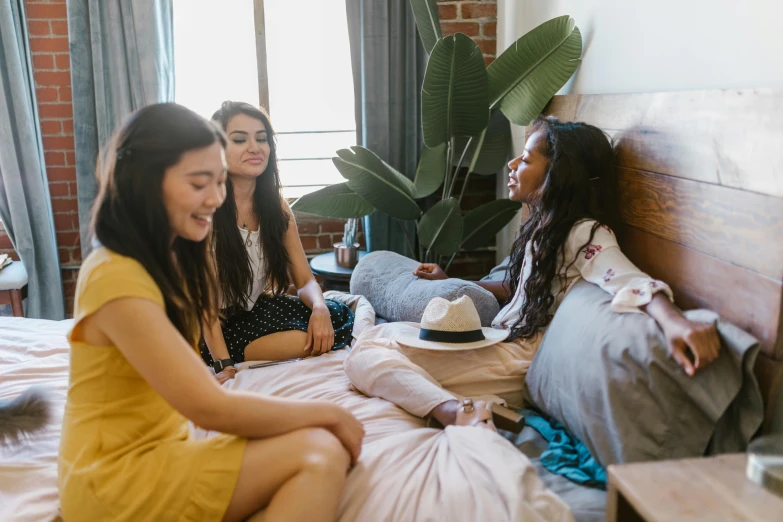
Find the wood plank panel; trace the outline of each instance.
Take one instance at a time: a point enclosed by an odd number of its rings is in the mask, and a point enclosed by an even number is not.
[[[780,282],[731,264],[630,226],[621,226],[617,232],[621,247],[629,259],[646,273],[669,284],[673,289],[676,303],[683,309],[706,308],[715,311],[723,318],[750,333],[760,340],[762,350],[771,356],[783,359],[783,350],[776,346],[779,324],[783,286]]]
[[[584,121],[610,132],[615,138],[618,165],[641,170],[707,182],[776,196],[783,197],[783,156],[780,152],[780,145],[783,141],[783,89],[755,89],[751,90],[672,92],[666,93],[556,96],[544,111],[566,121]]]
[[[783,433],[783,413],[776,414],[776,409],[783,409],[783,404],[780,404],[781,398],[781,393],[780,389],[783,379],[783,361],[770,359],[765,353],[760,353],[755,365],[754,372],[758,380],[764,399],[766,409],[764,425],[761,430],[766,433]]]
[[[669,176],[618,168],[618,201],[623,222],[663,238],[778,280],[783,278],[783,220],[783,200],[775,197]]]

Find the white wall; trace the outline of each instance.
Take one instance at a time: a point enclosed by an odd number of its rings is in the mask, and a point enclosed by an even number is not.
[[[561,94],[595,94],[743,88],[783,88],[783,0],[498,0],[498,53],[505,49],[521,36],[549,19],[567,14],[575,19],[583,38],[583,61],[572,80],[561,90]],[[498,238],[498,261],[509,252],[519,221],[515,219]],[[524,144],[524,129],[512,126],[515,154],[519,154]],[[498,182],[498,197],[507,197],[506,178]]]
[[[562,92],[585,94],[772,87],[783,87],[783,3],[779,0],[499,0],[498,29],[498,50],[504,49],[519,37],[546,20],[567,14],[573,17],[582,33],[584,45],[583,62],[574,79]]]

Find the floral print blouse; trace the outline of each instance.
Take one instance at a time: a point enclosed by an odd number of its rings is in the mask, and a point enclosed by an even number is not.
[[[599,226],[590,240],[590,234],[595,220],[583,220],[574,225],[566,242],[565,253],[566,263],[560,262],[561,272],[552,282],[552,293],[555,297],[551,313],[555,312],[568,291],[580,278],[595,284],[614,296],[611,305],[612,310],[619,313],[637,312],[641,313],[640,307],[649,303],[656,292],[664,292],[671,301],[673,298],[671,289],[665,283],[653,279],[642,272],[626,258],[619,248],[615,235],[607,226]],[[521,310],[525,301],[524,284],[530,276],[532,263],[532,250],[529,242],[526,248],[523,269],[520,278],[520,283],[512,300],[502,308],[491,324],[496,328],[511,329],[519,319]]]

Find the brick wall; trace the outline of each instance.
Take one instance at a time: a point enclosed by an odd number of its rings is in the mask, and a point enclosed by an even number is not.
[[[438,5],[442,31],[444,35],[460,32],[470,36],[481,48],[487,66],[496,58],[497,0],[463,0],[457,1],[439,0]],[[468,279],[478,279],[486,275],[496,265],[493,239],[491,247],[469,252],[462,252],[458,254],[448,272],[450,276]],[[473,174],[470,178],[462,204],[463,212],[495,199],[496,183],[496,176],[482,176]],[[464,171],[460,176],[460,180],[464,179]],[[461,186],[461,181],[458,181],[457,189]]]
[[[33,65],[33,71],[43,142],[44,153],[56,231],[67,313],[71,314],[76,280],[81,260],[77,203],[73,124],[66,0],[25,0],[25,4]],[[470,36],[481,46],[487,64],[491,63],[496,54],[496,0],[450,1],[438,0],[443,34],[462,32]],[[298,215],[299,229],[305,251],[311,255],[331,250],[332,244],[341,240],[344,220],[318,219],[312,216]],[[459,254],[451,271],[456,276],[471,278],[482,277],[494,264],[494,251],[488,250]],[[470,208],[494,198],[495,177],[473,176],[470,180],[464,207]],[[0,253],[7,253],[18,259],[5,232],[0,224]],[[358,236],[363,246],[363,234]]]

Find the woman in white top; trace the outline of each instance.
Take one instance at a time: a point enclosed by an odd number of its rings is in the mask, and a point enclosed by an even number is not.
[[[223,382],[235,375],[234,364],[246,360],[281,360],[319,354],[346,346],[351,340],[354,317],[350,309],[342,303],[325,299],[311,271],[299,237],[293,213],[281,194],[273,127],[265,111],[246,103],[226,101],[212,118],[222,126],[229,139],[225,154],[228,172],[226,201],[214,215],[212,238],[218,277],[222,298],[223,320],[204,325],[204,338],[206,346],[202,346],[202,357],[207,364],[212,364],[219,381]],[[285,295],[291,282],[297,290],[298,297]]]
[[[657,321],[669,342],[671,354],[688,375],[692,375],[717,357],[720,345],[715,326],[688,321],[673,304],[671,291],[665,283],[651,279],[632,264],[621,252],[611,228],[614,179],[612,163],[613,154],[610,142],[599,128],[579,122],[561,122],[554,118],[542,118],[535,122],[523,154],[510,162],[509,198],[529,205],[530,215],[522,225],[512,251],[509,274],[504,282],[482,282],[478,284],[492,292],[504,306],[491,326],[509,330],[507,341],[481,350],[448,353],[448,358],[422,350],[409,350],[394,341],[393,325],[377,327],[362,335],[346,363],[346,370],[355,386],[367,394],[383,396],[419,416],[432,415],[444,425],[455,423],[459,404],[454,395],[474,395],[478,393],[500,396],[514,408],[522,405],[522,379],[559,304],[572,285],[581,278],[596,284],[614,296],[611,308],[617,312],[647,313]],[[422,264],[413,272],[417,277],[433,280],[449,278],[444,271],[434,264]],[[412,371],[431,379],[413,377],[418,385],[404,384],[405,392],[397,397],[392,383],[413,375]],[[394,349],[393,363],[384,360],[388,349]]]

